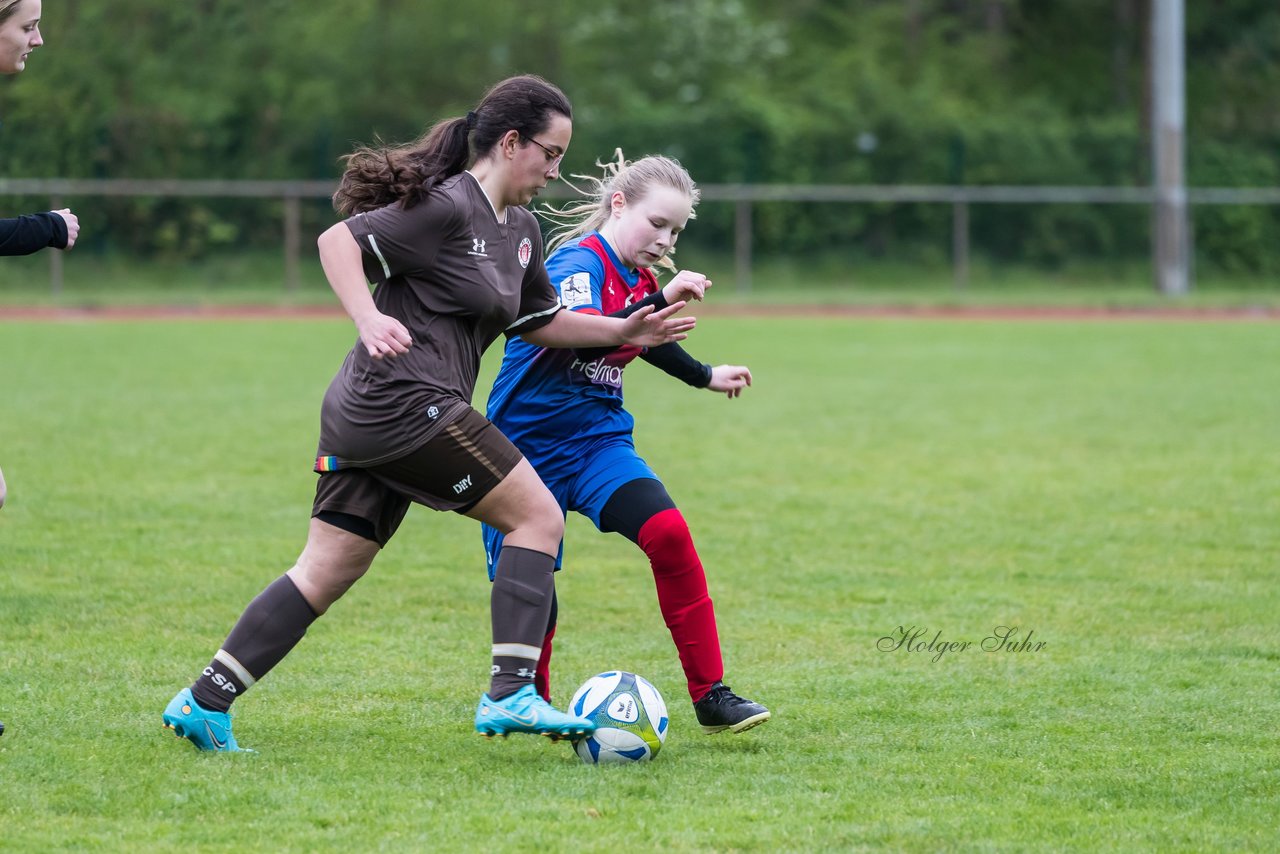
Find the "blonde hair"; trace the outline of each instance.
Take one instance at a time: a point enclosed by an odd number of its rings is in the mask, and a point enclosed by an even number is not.
[[[603,178],[575,174],[570,177],[584,182],[585,188],[567,180],[567,184],[583,198],[558,208],[544,206],[539,212],[553,224],[546,253],[548,257],[558,248],[575,239],[600,229],[608,220],[611,210],[611,196],[620,191],[629,204],[642,200],[652,186],[659,185],[687,194],[694,208],[700,200],[700,191],[687,171],[677,160],[661,155],[649,155],[633,162],[626,161],[621,148],[615,150],[614,159],[608,162],[597,161],[596,166],[603,170]],[[669,254],[655,265],[673,272],[676,267]],[[690,219],[696,219],[696,212],[691,210]]]

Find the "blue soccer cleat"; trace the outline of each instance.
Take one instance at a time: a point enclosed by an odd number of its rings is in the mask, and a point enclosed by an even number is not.
[[[477,709],[475,723],[477,732],[486,737],[500,736],[505,737],[512,733],[530,733],[543,735],[556,741],[567,739],[576,740],[593,734],[596,727],[592,721],[560,712],[545,701],[537,694],[533,685],[526,685],[514,694],[497,701],[492,700],[487,693],[483,695]]]
[[[194,698],[189,687],[181,691],[170,701],[163,714],[164,727],[174,731],[178,737],[189,739],[200,751],[241,752],[255,752],[239,747],[231,731],[231,719],[229,713],[210,711],[200,706]]]

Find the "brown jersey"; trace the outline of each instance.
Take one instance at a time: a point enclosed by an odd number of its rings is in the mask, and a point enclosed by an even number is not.
[[[379,311],[404,323],[414,341],[406,354],[374,360],[358,340],[326,392],[322,408],[318,470],[326,470],[344,465],[367,466],[402,457],[426,443],[471,402],[483,351],[502,333],[516,334],[531,331],[549,322],[560,306],[544,266],[542,237],[535,217],[524,207],[508,206],[502,224],[476,178],[466,171],[443,182],[409,210],[398,203],[345,220],[362,250],[365,273],[374,285],[373,299]]]

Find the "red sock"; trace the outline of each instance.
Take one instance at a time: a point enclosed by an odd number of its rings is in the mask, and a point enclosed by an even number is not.
[[[552,642],[555,632],[555,626],[551,626],[544,638],[539,659],[537,663],[534,681],[535,689],[545,702],[551,703],[550,689],[549,685],[550,681],[549,664],[552,652]]]
[[[695,701],[704,696],[714,683],[723,678],[723,666],[713,604],[709,596],[704,570],[696,551],[686,522],[677,507],[654,514],[640,529],[637,541],[650,560],[661,611],[675,643],[686,677],[691,698]]]

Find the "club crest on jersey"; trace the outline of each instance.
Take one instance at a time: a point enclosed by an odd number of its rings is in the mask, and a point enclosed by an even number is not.
[[[467,254],[480,257],[488,257],[485,251],[486,241],[483,239],[473,237],[473,247]]]
[[[532,256],[532,241],[527,237],[520,242],[518,247],[517,254],[519,262],[522,268],[527,268]]]
[[[577,272],[561,281],[560,286],[562,305],[568,308],[591,303],[591,287],[589,274],[585,272]]]

